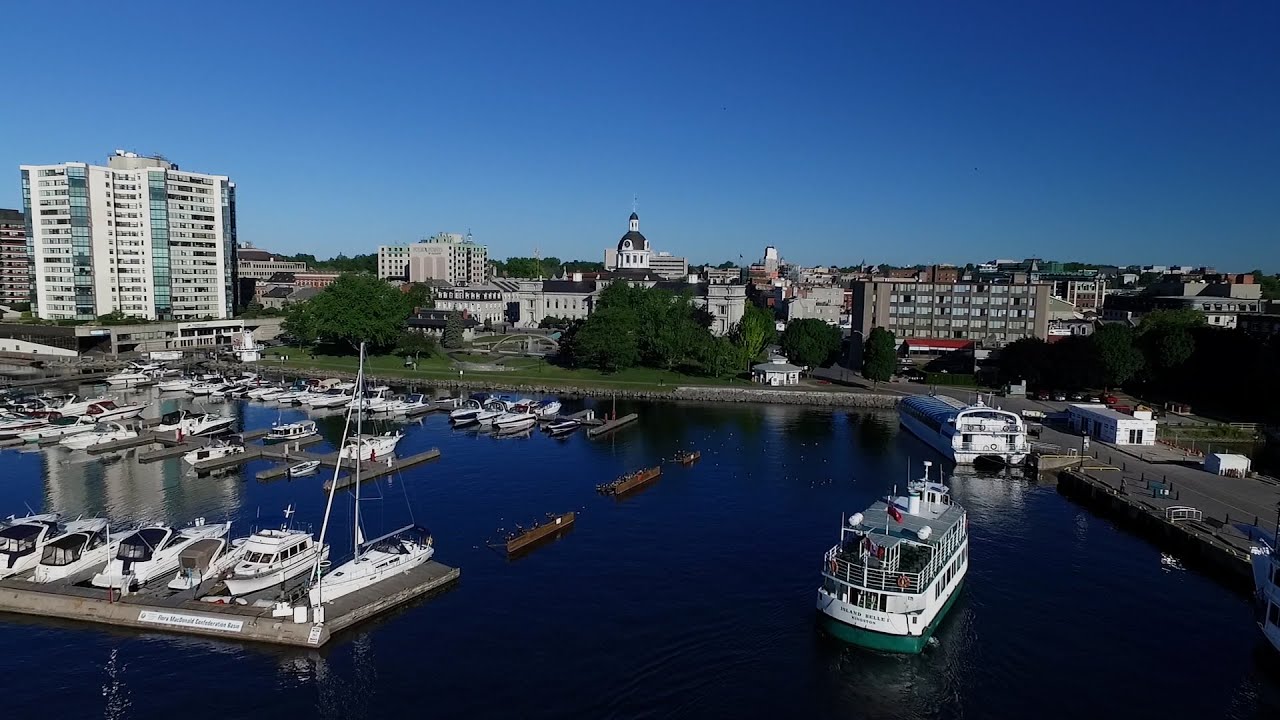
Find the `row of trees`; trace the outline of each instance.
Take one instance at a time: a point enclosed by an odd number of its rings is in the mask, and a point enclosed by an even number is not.
[[[728,337],[716,337],[709,331],[713,318],[707,310],[694,304],[690,294],[615,282],[601,292],[594,310],[588,319],[570,322],[560,342],[560,360],[570,366],[589,367],[611,372],[638,366],[722,376],[742,372],[775,338],[773,317],[766,311],[750,305]]]
[[[497,276],[523,278],[550,277],[558,276],[563,272],[571,273],[576,272],[595,272],[604,270],[604,263],[579,260],[565,261],[553,256],[545,258],[511,257],[504,261],[496,260],[492,261]]]

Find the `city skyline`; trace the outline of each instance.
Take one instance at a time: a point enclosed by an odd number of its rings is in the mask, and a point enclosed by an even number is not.
[[[1038,257],[1122,265],[1168,263],[1280,272],[1278,190],[1280,103],[1267,89],[1280,81],[1267,33],[1280,9],[1260,2],[1245,10],[1184,4],[1151,15],[1144,6],[920,8],[862,6],[776,11],[762,5],[698,6],[659,4],[617,12],[585,4],[505,8],[498,20],[476,8],[397,8],[373,17],[329,9],[308,14],[284,4],[254,9],[254,23],[244,23],[233,2],[224,14],[201,20],[204,35],[223,39],[208,61],[190,64],[86,63],[77,55],[44,55],[25,88],[27,105],[45,110],[6,114],[0,158],[11,180],[0,184],[0,207],[21,208],[19,164],[101,163],[114,148],[164,154],[182,165],[237,179],[239,239],[279,253],[368,254],[442,230],[473,233],[494,258],[541,255],[592,260],[623,231],[635,195],[653,248],[689,258],[692,263],[751,262],[770,244],[801,265],[961,263],[1000,257]],[[140,36],[167,36],[187,23],[179,14],[144,4],[107,10],[91,4],[58,16],[37,5],[12,9],[11,58],[35,53],[44,27],[56,22],[61,35],[88,41],[123,23]],[[175,122],[173,113],[56,113],[50,107],[112,107],[122,86],[148,87],[149,102],[200,109]]]

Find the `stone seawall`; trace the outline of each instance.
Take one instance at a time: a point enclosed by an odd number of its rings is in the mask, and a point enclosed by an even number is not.
[[[679,386],[664,390],[587,387],[579,387],[569,384],[505,381],[497,377],[453,379],[386,377],[370,374],[370,384],[384,384],[400,390],[407,387],[436,388],[452,391],[500,390],[519,394],[542,395],[558,395],[570,397],[596,397],[667,401],[785,404],[827,407],[874,408],[894,408],[900,399],[899,395],[863,392],[790,390],[786,389],[701,386]],[[289,376],[353,379],[354,373],[329,370],[310,370],[288,369],[285,374]],[[242,372],[244,365],[228,365],[222,369]],[[266,375],[276,375],[275,369],[264,368]]]

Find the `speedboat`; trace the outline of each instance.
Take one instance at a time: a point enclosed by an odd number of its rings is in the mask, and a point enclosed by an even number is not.
[[[385,411],[398,415],[405,415],[432,405],[426,401],[425,395],[418,393],[410,394],[399,400],[392,402]]]
[[[451,422],[461,425],[477,421],[477,416],[485,409],[478,399],[467,399],[459,406],[455,410],[451,411],[449,417]]]
[[[73,418],[86,414],[92,405],[112,400],[106,396],[84,399],[72,394],[71,395],[57,396],[37,401],[40,407],[34,407],[26,411],[28,415],[48,418],[69,417]]]
[[[514,407],[508,412],[492,419],[493,426],[498,429],[509,429],[517,427],[528,427],[537,422],[537,416],[532,408],[530,404],[522,404]]]
[[[85,414],[100,422],[131,419],[140,416],[146,407],[140,404],[130,405],[116,405],[111,399],[90,404]]]
[[[244,555],[244,543],[239,540],[231,542],[225,537],[199,539],[180,553],[178,571],[167,587],[174,590],[190,590],[198,588],[204,581],[218,577],[227,571]]]
[[[355,557],[324,575],[309,591],[310,604],[314,607],[331,602],[339,598],[421,565],[430,560],[434,553],[433,541],[429,531],[419,526],[411,525],[370,541],[359,543]]]
[[[282,585],[287,581],[309,572],[317,562],[324,563],[329,556],[329,548],[316,542],[309,532],[298,531],[286,526],[279,529],[260,530],[249,536],[244,543],[244,552],[223,582],[232,596],[240,596]]]
[[[219,443],[189,451],[182,456],[185,463],[194,465],[211,460],[221,459],[231,455],[241,454],[245,453],[245,447],[238,443]]]
[[[482,425],[488,425],[498,418],[509,413],[514,405],[502,400],[493,400],[485,404],[484,409],[475,415],[474,420],[478,422]]]
[[[507,436],[523,433],[527,434],[531,433],[531,429],[537,424],[537,418],[531,415],[523,417],[518,420],[508,422],[500,426],[495,423],[494,427],[496,435]]]
[[[539,419],[551,419],[557,417],[562,407],[561,403],[557,400],[553,399],[542,404],[534,410]]]
[[[317,426],[314,421],[306,420],[272,427],[264,439],[265,443],[285,442],[312,436],[317,433]]]
[[[179,378],[162,382],[157,385],[157,389],[161,392],[186,392],[195,384],[193,380],[185,378]]]
[[[340,453],[340,459],[354,459],[358,455],[360,460],[365,461],[376,460],[380,457],[384,458],[394,456],[396,446],[403,437],[401,432],[388,432],[381,435],[360,435],[349,438]]]
[[[155,579],[170,574],[178,569],[182,552],[200,540],[224,537],[229,530],[230,523],[206,524],[204,518],[197,518],[192,525],[179,531],[164,525],[157,525],[140,529],[121,539],[116,555],[103,570],[93,577],[92,584],[97,587],[130,589],[142,586]]]
[[[431,404],[435,407],[443,409],[453,409],[461,407],[464,399],[456,397],[442,397],[434,400]]]
[[[288,473],[289,477],[299,477],[311,474],[317,471],[321,464],[319,460],[311,460],[299,463],[288,468]]]
[[[72,520],[64,525],[62,534],[45,545],[31,578],[32,582],[45,583],[64,579],[104,564],[114,555],[119,544],[120,536],[111,537],[108,521],[102,518]]]
[[[164,414],[159,424],[151,429],[155,432],[180,432],[182,437],[203,436],[212,435],[229,430],[235,424],[235,419],[231,417],[226,417],[213,413],[195,413],[184,410],[179,410]]]
[[[43,547],[59,532],[59,514],[30,515],[12,521],[0,529],[0,578],[8,577],[31,569],[38,564]]]
[[[226,383],[217,378],[213,378],[192,384],[188,387],[187,391],[196,396],[207,396],[216,391],[225,387]]]
[[[153,378],[148,374],[134,370],[125,370],[109,376],[103,380],[107,383],[114,386],[118,385],[127,387],[151,380]]]
[[[17,437],[27,442],[34,442],[92,431],[96,423],[93,417],[84,416],[82,417],[67,417],[50,420],[45,424],[19,434]]]
[[[41,418],[22,416],[10,416],[0,420],[0,440],[11,439],[17,437],[22,433],[36,428],[48,425],[47,421]]]
[[[59,444],[74,450],[82,450],[96,445],[138,437],[138,432],[114,422],[96,424],[93,430],[73,435],[62,439]]]
[[[361,397],[350,402],[357,410],[361,410],[373,413],[384,412],[393,401],[388,395],[391,391],[391,388],[387,386],[377,386],[367,390]]]
[[[581,425],[580,420],[569,419],[549,423],[545,429],[554,437],[566,436],[577,430]]]
[[[310,398],[306,404],[310,407],[315,408],[325,408],[344,407],[350,403],[353,399],[352,389],[339,386],[335,386],[335,388],[323,393]]]

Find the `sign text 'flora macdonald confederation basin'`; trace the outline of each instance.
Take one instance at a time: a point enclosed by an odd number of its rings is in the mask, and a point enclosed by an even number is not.
[[[144,610],[139,613],[138,622],[196,629],[240,633],[243,627],[244,621],[221,618]]]

